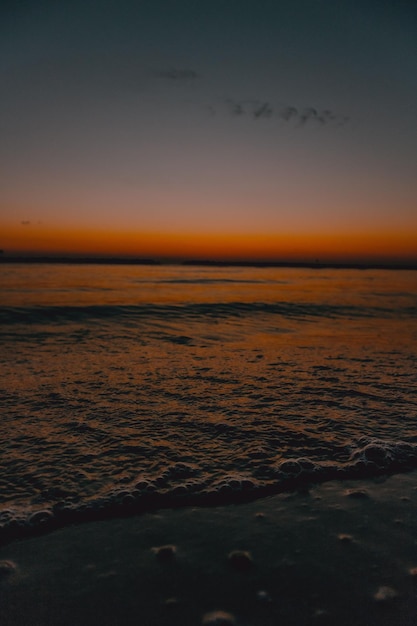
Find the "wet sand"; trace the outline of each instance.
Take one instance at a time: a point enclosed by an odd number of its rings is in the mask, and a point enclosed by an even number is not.
[[[90,625],[192,626],[202,624],[257,626],[328,624],[370,626],[410,626],[417,623],[417,477],[415,473],[364,481],[330,482],[301,492],[278,495],[249,503],[211,508],[189,508],[159,511],[141,516],[75,525],[41,536],[15,541],[0,548],[0,622],[3,626]]]

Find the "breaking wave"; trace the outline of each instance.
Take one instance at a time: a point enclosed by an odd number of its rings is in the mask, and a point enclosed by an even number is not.
[[[319,462],[306,457],[287,458],[269,467],[263,478],[247,472],[231,472],[211,481],[204,476],[204,471],[189,463],[177,462],[167,466],[161,474],[149,476],[140,473],[130,484],[108,490],[106,495],[75,503],[61,501],[35,509],[31,507],[7,508],[0,511],[0,541],[4,542],[18,537],[41,533],[71,524],[137,514],[160,508],[174,508],[192,505],[205,506],[222,505],[248,501],[282,492],[307,488],[311,485],[331,480],[361,479],[413,470],[417,467],[417,444],[400,441],[360,438],[352,448],[349,459],[342,463],[335,463],[330,460]],[[176,486],[167,486],[167,477],[172,482]]]
[[[99,320],[138,320],[142,319],[161,320],[183,319],[202,320],[236,318],[260,315],[275,315],[290,319],[298,320],[318,318],[335,319],[413,317],[417,316],[417,307],[412,306],[396,308],[322,304],[316,303],[275,302],[218,302],[214,303],[192,303],[180,305],[141,304],[135,305],[45,306],[11,307],[0,307],[0,324],[41,324],[75,322],[85,322]]]

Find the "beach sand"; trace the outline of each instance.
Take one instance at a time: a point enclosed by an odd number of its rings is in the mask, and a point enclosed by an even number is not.
[[[207,508],[166,509],[134,517],[74,525],[41,536],[12,541],[0,549],[0,622],[3,626],[86,625],[197,626],[201,624],[260,626],[331,624],[369,626],[409,626],[417,624],[417,476],[416,472],[364,481],[331,482],[300,492],[281,494],[244,504]]]

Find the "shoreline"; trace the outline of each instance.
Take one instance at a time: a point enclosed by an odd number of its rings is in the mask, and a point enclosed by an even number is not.
[[[246,503],[209,507],[162,509],[132,517],[96,521],[65,527],[40,536],[15,540],[0,548],[0,622],[5,626],[47,625],[142,624],[149,626],[208,624],[235,624],[239,626],[270,626],[281,623],[296,626],[315,624],[410,626],[417,620],[417,545],[415,529],[417,514],[417,476],[417,471],[378,478],[326,482],[304,490],[274,495]]]
[[[350,467],[335,467],[325,466],[319,467],[306,459],[288,459],[282,463],[282,474],[278,482],[258,486],[250,485],[244,488],[236,479],[216,490],[203,492],[188,493],[185,487],[166,492],[153,489],[144,492],[138,497],[134,495],[135,491],[125,488],[108,499],[95,499],[75,507],[55,505],[34,510],[25,515],[18,509],[8,508],[0,512],[2,520],[0,531],[0,548],[11,542],[40,536],[75,525],[135,517],[140,517],[166,510],[171,511],[194,508],[201,509],[210,509],[255,503],[278,496],[284,497],[292,493],[307,493],[311,490],[329,482],[346,483],[381,481],[398,474],[417,472],[414,456],[405,454],[411,450],[410,446],[401,442],[403,455],[401,462],[389,455],[374,442],[364,447],[360,458]],[[374,465],[372,459],[374,455],[380,463],[384,454],[388,467]],[[367,473],[364,472],[364,458],[368,464]]]

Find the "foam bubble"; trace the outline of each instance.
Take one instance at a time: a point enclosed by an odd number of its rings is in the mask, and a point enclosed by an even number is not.
[[[262,603],[266,604],[272,602],[272,599],[269,593],[265,590],[259,590],[256,595],[258,600]]]
[[[161,546],[152,548],[152,550],[159,561],[164,562],[168,562],[174,560],[177,552],[177,549],[175,545],[165,545]]]
[[[0,578],[7,577],[14,573],[17,569],[16,565],[13,561],[9,560],[0,560]]]
[[[394,588],[387,586],[381,586],[374,595],[374,599],[378,602],[383,603],[388,603],[394,601],[398,597],[398,593]]]
[[[236,620],[234,616],[228,612],[220,611],[213,611],[204,615],[202,621],[202,626],[233,626],[236,624]]]
[[[231,565],[236,569],[242,571],[246,571],[252,568],[254,563],[250,552],[241,550],[235,550],[230,552],[228,556],[228,560]]]
[[[259,482],[252,479],[247,476],[236,473],[234,474],[230,474],[223,477],[217,482],[216,487],[217,491],[224,493],[229,492],[239,492],[251,490],[258,486],[259,486]]]
[[[48,523],[53,519],[53,515],[51,511],[47,509],[39,510],[30,515],[29,520],[29,524],[32,526],[40,526]]]

